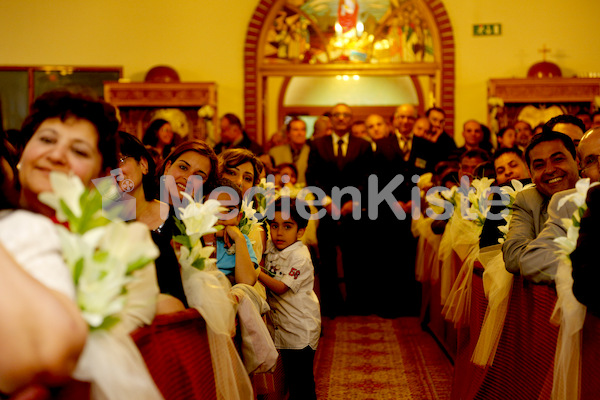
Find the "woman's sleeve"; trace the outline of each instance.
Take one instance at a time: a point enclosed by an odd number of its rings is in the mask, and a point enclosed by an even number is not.
[[[43,216],[24,211],[15,211],[0,218],[0,241],[13,256],[19,265],[36,279],[47,287],[62,293],[71,299],[75,300],[75,288],[71,274],[64,261],[61,244],[56,227],[52,221]]]

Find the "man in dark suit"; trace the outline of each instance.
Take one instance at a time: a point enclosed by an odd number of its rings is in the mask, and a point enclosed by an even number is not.
[[[381,247],[387,248],[388,252],[378,252],[373,263],[384,267],[381,272],[384,279],[375,295],[379,304],[378,313],[385,317],[395,317],[405,315],[418,315],[420,303],[420,286],[414,276],[414,266],[416,243],[411,231],[411,188],[415,186],[412,175],[419,175],[435,167],[428,162],[427,148],[432,144],[422,137],[431,130],[431,123],[425,118],[419,119],[415,105],[405,104],[397,108],[394,117],[394,132],[387,137],[376,141],[376,166],[380,189],[384,187],[399,175],[403,177],[403,181],[392,191],[397,202],[394,206],[400,211],[405,213],[405,218],[399,218],[389,206],[381,205],[379,209],[379,217],[374,223],[374,228],[377,232]]]
[[[345,312],[344,301],[338,284],[339,280],[337,264],[339,250],[341,253],[348,304],[351,312],[361,296],[359,284],[360,278],[359,273],[360,263],[356,260],[365,259],[361,255],[365,246],[360,241],[362,235],[366,233],[360,228],[366,217],[360,219],[362,211],[366,209],[368,178],[373,161],[373,156],[370,144],[366,141],[351,135],[352,111],[347,104],[338,104],[333,107],[331,120],[334,132],[329,136],[322,136],[311,141],[306,175],[307,185],[319,188],[327,195],[324,205],[326,213],[319,221],[317,233],[319,256],[319,273],[322,313],[327,316],[335,316]],[[349,188],[354,194],[339,196],[337,188]]]

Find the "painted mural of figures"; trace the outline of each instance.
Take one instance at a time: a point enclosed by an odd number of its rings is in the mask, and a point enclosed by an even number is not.
[[[423,60],[421,61],[428,62],[434,62],[434,51],[433,38],[429,29],[425,23],[424,25],[423,31],[424,41],[424,53]]]
[[[286,23],[289,27],[288,46],[288,59],[303,61],[305,54],[310,48],[309,41],[310,40],[309,33],[307,28],[308,22],[297,14],[286,18]]]
[[[342,32],[345,33],[355,28],[358,21],[359,6],[357,0],[339,0],[338,13],[338,17],[337,22],[342,28]]]
[[[403,52],[403,45],[402,28],[399,21],[397,17],[394,17],[391,22],[391,25],[388,32],[387,39],[389,43],[389,62],[402,62]]]

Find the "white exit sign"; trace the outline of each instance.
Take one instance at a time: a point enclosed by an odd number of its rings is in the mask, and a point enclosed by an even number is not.
[[[502,34],[502,29],[500,23],[495,23],[493,24],[477,24],[473,25],[473,36],[498,36]]]

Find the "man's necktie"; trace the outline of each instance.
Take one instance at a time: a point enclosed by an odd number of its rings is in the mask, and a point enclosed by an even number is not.
[[[406,161],[409,159],[410,153],[411,148],[409,140],[403,136],[400,136],[399,140],[399,144],[401,151],[402,151],[404,160]]]
[[[342,146],[344,142],[342,139],[339,139],[337,143],[337,163],[338,169],[342,169],[344,157],[343,152]]]

